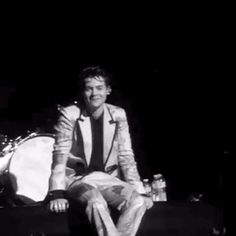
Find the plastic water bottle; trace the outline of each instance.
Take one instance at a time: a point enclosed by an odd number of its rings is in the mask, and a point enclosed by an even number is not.
[[[152,198],[153,202],[155,202],[159,201],[159,186],[158,188],[159,184],[159,175],[157,174],[155,175],[153,175],[153,179],[151,184]]]
[[[151,185],[152,191],[152,199],[154,202],[161,201],[167,201],[166,188],[166,182],[162,175],[163,174],[156,174],[154,175],[153,176],[153,180]]]
[[[164,178],[163,179],[163,175],[159,180],[159,201],[167,201],[166,185],[166,182]]]
[[[150,198],[152,193],[151,184],[149,183],[149,179],[143,179],[143,185],[146,193]]]

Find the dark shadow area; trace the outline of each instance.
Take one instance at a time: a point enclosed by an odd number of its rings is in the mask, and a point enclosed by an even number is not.
[[[6,172],[0,176],[0,207],[8,207],[21,206],[37,204],[34,200],[26,196],[16,194],[17,188],[17,184],[16,177],[8,172]]]
[[[79,205],[78,204],[71,201],[70,202],[70,206],[68,210],[68,225],[70,233],[70,236],[75,236],[79,234],[84,235],[98,236],[97,235],[95,227],[89,223],[88,219],[85,213],[85,209],[83,206]]]

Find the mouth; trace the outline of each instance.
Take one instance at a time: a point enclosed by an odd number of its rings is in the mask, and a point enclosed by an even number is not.
[[[91,98],[90,100],[91,102],[95,102],[100,100],[100,98]]]

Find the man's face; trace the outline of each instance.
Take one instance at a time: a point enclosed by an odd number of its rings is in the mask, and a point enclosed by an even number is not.
[[[85,80],[85,84],[84,93],[83,93],[86,106],[91,110],[95,110],[103,105],[103,104],[106,100],[107,96],[110,92],[110,88],[108,85],[107,87],[104,80],[102,77],[98,76],[99,77],[86,78]]]

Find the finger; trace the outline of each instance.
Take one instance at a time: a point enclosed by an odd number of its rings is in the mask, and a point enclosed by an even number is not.
[[[60,203],[59,205],[58,203],[58,208],[59,212],[64,212],[66,208],[66,207],[65,203]]]
[[[151,200],[149,203],[148,209],[152,208],[153,204],[153,202]]]
[[[62,203],[61,207],[61,211],[65,212],[68,208],[69,206],[69,205],[68,201],[66,201]]]
[[[56,208],[57,208],[57,212],[60,212],[62,209],[62,205],[59,203],[57,203]]]
[[[53,213],[54,209],[54,202],[50,202],[49,208],[50,206],[50,211],[52,211]]]
[[[146,202],[146,208],[149,209],[153,206],[153,202],[151,200],[147,199],[146,198],[145,204]]]
[[[58,208],[57,205],[54,205],[53,208],[53,212],[58,212]]]
[[[69,202],[67,200],[66,205],[66,209],[70,208],[69,207]]]
[[[69,207],[69,202],[67,200],[64,204],[64,210],[66,211]]]
[[[57,202],[54,203],[54,207],[53,207],[55,212],[58,213],[59,211],[59,206]]]

